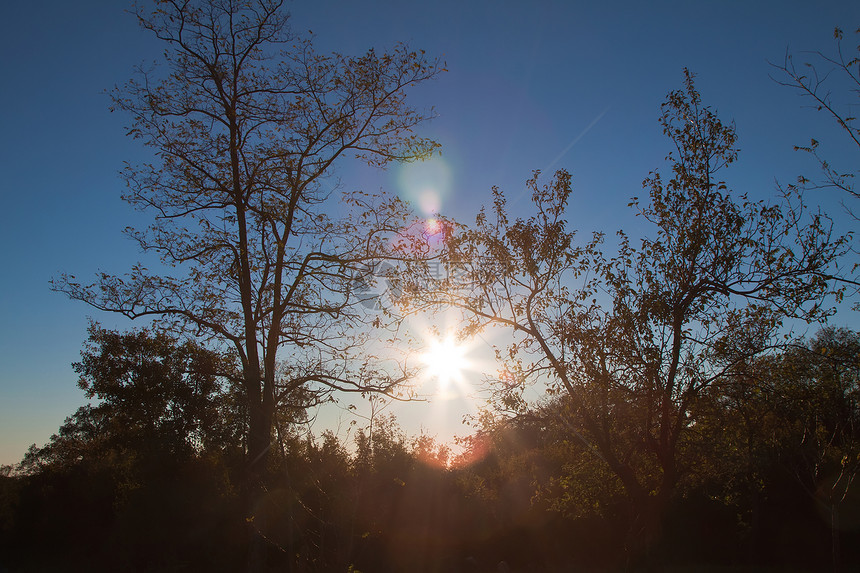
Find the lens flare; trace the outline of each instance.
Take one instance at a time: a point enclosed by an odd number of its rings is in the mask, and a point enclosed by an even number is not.
[[[441,223],[438,219],[431,217],[426,220],[425,225],[425,234],[432,236],[437,235],[442,232],[443,228]]]
[[[434,214],[438,214],[441,208],[440,199],[437,193],[434,189],[426,189],[420,194],[419,201],[419,207],[422,212],[427,215]]]
[[[425,161],[404,164],[400,169],[397,175],[397,186],[401,197],[414,205],[425,215],[434,215],[440,213],[444,201],[450,193],[452,182],[452,175],[450,167],[441,157],[434,157]]]

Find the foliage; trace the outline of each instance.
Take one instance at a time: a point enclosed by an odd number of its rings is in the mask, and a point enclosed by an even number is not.
[[[719,176],[737,157],[735,130],[702,102],[690,72],[685,70],[683,88],[669,93],[658,121],[674,148],[667,158],[670,176],[655,171],[643,182],[649,198],[645,204],[634,198],[631,204],[655,231],[637,243],[620,230],[617,253],[608,255],[599,232],[582,244],[568,228],[565,215],[571,192],[571,176],[560,170],[548,185],[538,185],[538,172],[528,183],[536,214],[511,221],[502,192],[495,189],[493,212],[479,214],[474,227],[455,227],[448,244],[447,262],[458,271],[442,281],[420,277],[434,289],[405,289],[419,305],[453,304],[463,310],[472,333],[489,326],[507,329],[515,341],[497,355],[508,364],[495,385],[498,408],[518,415],[528,410],[523,391],[533,384],[545,385],[551,395],[564,396],[568,407],[558,412],[571,437],[596,454],[620,482],[633,505],[631,543],[647,545],[658,538],[661,515],[691,469],[691,408],[702,392],[771,348],[784,318],[814,320],[828,315],[831,269],[845,247],[845,238],[832,236],[828,218],[807,208],[797,195],[773,202],[759,201],[731,192]]]
[[[292,35],[281,0],[157,1],[153,12],[136,11],[142,26],[166,44],[164,67],[145,71],[113,93],[115,108],[131,115],[130,134],[155,151],[156,163],[126,167],[129,203],[156,216],[151,226],[128,234],[162,263],[155,272],[137,264],[127,276],[103,274],[91,285],[63,275],[53,287],[104,311],[159,318],[154,329],[123,333],[90,327],[90,341],[75,368],[89,403],[70,416],[45,447],[32,447],[19,466],[0,470],[0,568],[18,570],[206,570],[377,571],[525,570],[616,570],[636,564],[630,556],[687,568],[704,563],[816,568],[829,557],[834,568],[859,564],[860,496],[853,483],[860,468],[857,332],[828,328],[808,342],[779,338],[786,321],[827,318],[837,262],[848,241],[832,234],[829,219],[803,204],[804,179],[770,202],[729,191],[721,173],[737,159],[736,130],[702,102],[690,71],[663,104],[659,124],[672,145],[667,172],[653,171],[644,181],[648,200],[630,202],[652,231],[641,239],[619,231],[615,250],[599,232],[583,242],[567,227],[572,176],[561,170],[545,185],[537,171],[527,183],[535,212],[513,219],[501,190],[472,227],[444,221],[446,278],[430,272],[428,244],[410,233],[410,213],[397,199],[348,192],[335,204],[328,179],[338,162],[353,155],[375,166],[427,157],[438,145],[412,134],[431,115],[406,105],[406,91],[443,71],[439,62],[401,46],[355,58],[314,53],[311,41]],[[492,383],[491,403],[460,456],[428,436],[407,437],[393,417],[373,415],[348,445],[330,431],[317,438],[299,431],[308,409],[339,391],[391,392],[410,372],[376,354],[372,344],[398,323],[392,314],[365,315],[361,287],[383,267],[394,290],[419,309],[453,305],[465,312],[464,336],[492,327],[508,330],[513,342],[496,353],[505,368]],[[855,119],[840,112],[823,90],[827,77],[798,75],[789,58],[781,70],[857,143]],[[806,150],[820,159],[828,183],[855,195],[851,173],[840,173],[819,157],[815,140]],[[857,81],[840,48],[838,58],[820,57]],[[537,384],[547,399],[530,403],[524,390]]]
[[[229,467],[240,460],[243,420],[237,420],[225,405],[229,389],[218,375],[230,361],[190,341],[180,342],[163,333],[145,330],[121,333],[90,325],[88,343],[74,367],[80,376],[79,385],[92,402],[76,410],[43,448],[32,446],[16,470],[18,504],[13,513],[15,524],[12,537],[20,544],[19,555],[40,551],[36,544],[39,539],[55,539],[56,547],[45,555],[44,567],[66,567],[68,560],[95,569],[107,569],[111,563],[132,570],[162,569],[185,560],[207,561],[206,555],[234,564],[234,541],[217,546],[208,535],[222,535],[236,517],[234,480],[237,476]]]
[[[190,341],[180,343],[163,333],[144,330],[126,333],[107,330],[94,323],[89,327],[89,341],[80,361],[72,366],[80,376],[78,385],[93,402],[78,409],[43,448],[32,448],[19,468],[26,473],[32,473],[45,466],[55,468],[70,467],[79,462],[90,463],[118,451],[132,451],[137,456],[151,455],[161,460],[187,458],[204,449],[219,450],[235,443],[237,429],[226,426],[227,416],[222,416],[221,400],[226,393],[218,374],[225,370],[226,360]]]
[[[857,353],[860,349],[856,332],[830,327],[821,330],[811,341],[802,341],[778,354],[759,358],[749,363],[746,369],[711,386],[694,407],[700,464],[697,469],[696,486],[735,509],[739,520],[747,532],[751,551],[768,546],[786,554],[796,550],[786,540],[768,536],[766,532],[779,524],[767,523],[769,509],[794,503],[810,523],[827,526],[831,541],[830,555],[834,568],[839,570],[844,551],[840,547],[840,540],[858,525],[858,495],[851,487],[858,470]],[[840,523],[840,515],[844,515],[846,523]]]

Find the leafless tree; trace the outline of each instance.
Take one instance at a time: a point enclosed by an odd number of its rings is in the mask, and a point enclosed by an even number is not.
[[[374,356],[368,341],[381,338],[385,316],[367,317],[355,288],[368,280],[381,260],[409,258],[410,240],[400,232],[409,225],[409,211],[398,199],[356,192],[333,198],[325,183],[340,159],[355,155],[374,167],[428,157],[439,145],[413,132],[434,114],[407,106],[406,92],[444,71],[439,61],[401,45],[381,54],[372,49],[360,57],[316,54],[311,41],[291,34],[283,0],[157,0],[151,10],[135,7],[140,24],[165,44],[163,65],[138,69],[134,78],[112,92],[114,109],[131,115],[129,133],[154,151],[155,162],[125,167],[128,203],[155,216],[149,228],[127,230],[144,251],[158,254],[162,264],[153,272],[139,263],[123,276],[102,273],[90,284],[65,274],[53,280],[53,288],[102,310],[116,312],[132,318],[155,317],[167,327],[189,331],[213,345],[230,347],[238,358],[238,374],[248,402],[249,428],[247,443],[250,480],[261,480],[271,442],[273,417],[279,402],[311,389],[314,402],[327,390],[390,392],[407,374]]]

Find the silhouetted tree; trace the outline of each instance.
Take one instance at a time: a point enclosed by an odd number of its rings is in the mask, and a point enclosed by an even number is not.
[[[857,492],[851,487],[860,472],[860,349],[860,336],[854,332],[830,327],[820,331],[808,344],[789,349],[767,371],[769,375],[766,382],[772,387],[770,408],[780,417],[782,440],[780,458],[781,465],[790,471],[804,490],[820,507],[828,518],[831,534],[831,552],[835,571],[841,571],[841,535],[840,510],[850,498],[856,507]],[[855,508],[852,517],[855,521],[860,517]]]
[[[826,315],[825,297],[831,290],[828,280],[834,262],[844,249],[844,239],[832,236],[829,221],[819,213],[810,213],[795,195],[773,203],[731,193],[718,176],[737,157],[735,128],[720,121],[715,112],[703,104],[689,71],[685,71],[683,89],[669,92],[659,123],[675,149],[669,156],[670,178],[653,171],[644,183],[650,199],[644,206],[635,197],[631,204],[656,232],[635,245],[624,232],[618,232],[618,253],[607,257],[602,248],[602,233],[580,246],[567,228],[566,211],[571,191],[569,173],[560,170],[549,185],[539,186],[537,174],[529,183],[536,215],[510,221],[502,192],[495,190],[492,214],[481,212],[473,228],[453,228],[446,260],[453,270],[445,280],[420,277],[431,289],[405,288],[418,301],[461,307],[469,321],[468,333],[490,326],[507,329],[516,339],[500,356],[509,364],[496,385],[498,407],[515,413],[525,411],[524,389],[536,383],[545,384],[551,394],[565,394],[572,404],[566,422],[574,439],[578,439],[614,473],[635,508],[630,538],[633,552],[645,551],[659,539],[663,511],[689,469],[686,462],[691,406],[704,389],[771,346],[784,317],[811,319]]]
[[[72,366],[80,376],[78,385],[93,402],[78,409],[43,448],[31,448],[21,468],[33,473],[43,466],[68,467],[104,455],[107,450],[129,450],[142,458],[150,454],[162,462],[187,458],[207,448],[221,449],[234,432],[224,428],[219,403],[224,390],[219,374],[226,370],[225,359],[190,341],[180,343],[163,333],[146,330],[124,333],[104,329],[93,323],[89,328],[89,338],[80,362]]]
[[[383,54],[372,50],[357,58],[315,54],[310,41],[291,35],[283,0],[197,1],[158,0],[151,11],[135,10],[141,25],[165,43],[165,71],[140,69],[137,78],[113,92],[114,107],[132,117],[129,134],[156,151],[157,162],[125,168],[129,203],[156,216],[150,228],[128,232],[143,250],[159,254],[164,265],[154,272],[138,264],[124,277],[102,274],[89,286],[66,274],[54,282],[54,288],[103,310],[121,313],[132,318],[155,315],[166,325],[191,331],[213,343],[232,347],[240,362],[249,423],[247,442],[250,485],[263,481],[277,403],[299,388],[388,391],[405,376],[373,355],[366,342],[380,337],[363,311],[354,287],[372,274],[381,257],[403,255],[391,243],[408,224],[406,208],[397,200],[351,192],[334,206],[324,183],[339,159],[354,155],[375,166],[427,157],[438,145],[412,133],[429,115],[408,107],[405,98],[408,89],[439,74],[440,63],[401,45]],[[262,563],[258,550],[252,568]],[[384,327],[380,314],[374,324]]]
[[[162,332],[143,330],[121,334],[92,324],[89,330],[89,342],[74,367],[80,376],[79,385],[91,402],[71,415],[44,447],[32,446],[16,470],[21,483],[16,529],[20,555],[36,552],[40,558],[28,557],[45,567],[105,569],[109,564],[129,570],[163,569],[185,560],[207,568],[235,567],[235,542],[228,539],[226,521],[238,520],[235,509],[234,483],[240,431],[224,422],[232,419],[223,412],[228,383],[219,375],[231,361],[188,341],[181,343]],[[54,540],[39,550],[34,541],[46,539]]]

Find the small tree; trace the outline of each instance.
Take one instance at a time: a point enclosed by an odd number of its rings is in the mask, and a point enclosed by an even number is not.
[[[183,461],[206,449],[220,450],[236,437],[234,429],[225,427],[221,419],[221,402],[226,393],[218,377],[224,359],[190,341],[180,343],[163,333],[155,333],[145,330],[123,333],[104,329],[93,323],[89,329],[89,340],[79,362],[72,365],[80,377],[78,385],[94,403],[82,407],[66,420],[44,448],[32,447],[19,467],[26,473],[34,473],[45,467],[66,470],[77,464],[96,464],[121,451],[156,466]]]
[[[235,510],[230,458],[242,436],[223,414],[226,385],[218,375],[223,358],[190,341],[180,342],[161,332],[143,330],[121,333],[91,325],[88,341],[75,368],[80,375],[79,385],[91,402],[71,415],[43,447],[32,446],[18,467],[24,489],[17,514],[15,555],[25,563],[35,559],[43,568],[74,567],[79,562],[95,570],[118,566],[164,570],[171,563],[191,558],[202,564],[237,558],[232,530],[217,524],[241,517]],[[49,549],[31,544],[34,539],[52,539]]]
[[[771,346],[784,317],[811,319],[825,314],[823,299],[829,293],[828,270],[843,248],[843,239],[832,237],[828,219],[807,210],[794,196],[773,204],[731,193],[717,175],[736,159],[735,131],[702,103],[690,72],[685,70],[683,89],[669,92],[659,122],[675,148],[669,156],[670,178],[654,171],[643,183],[649,195],[648,204],[631,203],[656,232],[636,245],[623,231],[618,233],[619,247],[615,255],[605,256],[600,233],[582,245],[566,227],[566,211],[571,190],[569,173],[560,170],[549,185],[539,186],[537,173],[529,183],[536,215],[510,221],[502,192],[496,190],[492,215],[481,212],[473,228],[457,228],[449,241],[448,263],[458,270],[426,292],[414,287],[411,294],[429,304],[452,304],[462,309],[468,319],[467,333],[491,326],[508,329],[515,341],[498,354],[508,365],[495,385],[499,407],[518,413],[525,409],[524,388],[537,384],[545,385],[550,394],[565,394],[570,402],[564,425],[618,478],[634,508],[630,542],[645,547],[657,540],[662,513],[686,472],[685,457],[694,399],[707,387]]]

